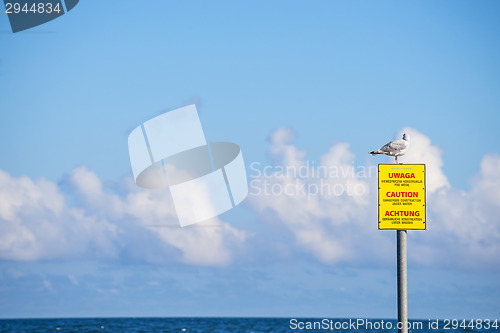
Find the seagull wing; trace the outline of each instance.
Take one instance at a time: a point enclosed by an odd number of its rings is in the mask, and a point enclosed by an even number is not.
[[[382,152],[389,155],[394,155],[406,149],[407,147],[407,143],[405,140],[401,139],[399,140],[391,141],[378,150]]]

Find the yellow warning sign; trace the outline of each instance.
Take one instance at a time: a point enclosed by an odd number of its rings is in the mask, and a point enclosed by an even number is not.
[[[378,169],[379,173],[378,180],[379,221],[378,225],[380,229],[419,230],[426,230],[426,224],[425,178],[425,164],[379,164]]]

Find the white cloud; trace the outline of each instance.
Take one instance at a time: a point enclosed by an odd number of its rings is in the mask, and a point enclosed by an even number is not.
[[[298,149],[292,144],[295,139],[295,133],[289,128],[279,128],[271,134],[269,140],[270,142],[269,151],[271,158],[287,165],[298,165],[302,162],[304,158],[306,153]]]
[[[217,218],[185,228],[180,228],[169,190],[143,190],[136,186],[131,178],[125,178],[116,193],[105,186],[96,174],[84,167],[75,168],[58,184],[43,179],[33,180],[27,177],[15,178],[0,169],[0,259],[21,261],[90,258],[143,261],[157,263],[175,261],[191,265],[226,266],[242,255],[250,256],[249,260],[262,259],[253,257],[265,255],[267,260],[278,260],[282,256],[305,255],[327,264],[346,263],[350,265],[392,266],[395,237],[393,231],[377,231],[377,174],[375,166],[356,166],[353,161],[355,157],[347,143],[335,143],[318,161],[307,161],[307,153],[294,145],[294,133],[288,129],[279,129],[270,136],[269,155],[275,163],[264,172],[257,172],[251,167],[250,193],[246,203],[262,221],[262,231],[250,240],[249,232],[238,229]],[[411,134],[412,148],[401,160],[406,163],[427,163],[427,230],[409,232],[409,260],[423,266],[500,269],[500,231],[500,156],[495,154],[484,156],[479,174],[472,178],[470,191],[452,189],[442,169],[443,163],[442,152],[427,136],[411,128],[401,130]]]
[[[440,189],[449,189],[450,185],[447,178],[442,171],[443,162],[441,149],[437,146],[432,144],[431,139],[414,129],[406,127],[398,133],[398,137],[401,137],[403,133],[408,133],[410,136],[410,149],[404,156],[400,158],[400,162],[408,164],[415,163],[422,163],[426,164],[426,187],[428,193],[432,193]]]
[[[481,163],[481,167],[479,176],[472,180],[473,188],[473,194],[482,198],[486,202],[494,206],[500,206],[500,190],[499,192],[500,184],[500,156],[497,154],[492,154],[484,157]]]
[[[306,160],[306,153],[300,151],[294,146],[292,132],[283,128],[271,135],[269,154],[276,164],[282,163],[281,168],[273,165],[272,172],[256,173],[250,183],[249,205],[263,220],[283,226],[292,236],[295,243],[286,245],[299,253],[306,252],[325,263],[345,262],[351,264],[385,265],[394,263],[388,261],[394,251],[394,232],[377,230],[377,193],[377,177],[368,166],[353,166],[354,155],[346,143],[338,143],[332,146],[326,154],[321,157],[320,163]],[[425,163],[427,172],[428,230],[409,232],[409,258],[422,265],[460,267],[487,267],[500,268],[498,256],[500,251],[500,210],[500,157],[496,155],[486,155],[481,163],[481,171],[472,184],[472,189],[467,192],[452,189],[442,169],[443,164],[442,151],[425,135],[411,128],[401,130],[411,135],[411,149],[400,161],[406,163]],[[291,166],[305,166],[308,171],[299,175],[281,170],[294,170]],[[332,171],[326,177],[317,177],[314,173],[324,167]],[[310,191],[289,190],[287,194],[284,189],[295,189],[298,185]]]
[[[232,261],[234,250],[240,247],[247,237],[247,234],[232,227],[218,218],[213,218],[204,222],[188,227],[180,228],[175,209],[169,192],[162,190],[142,190],[130,182],[129,192],[124,202],[126,214],[133,217],[143,226],[158,236],[164,242],[182,252],[181,261],[188,264],[199,265],[210,265],[219,266],[228,264]]]
[[[104,191],[102,182],[96,174],[84,166],[80,166],[73,169],[66,177],[64,181],[71,187],[71,194],[81,200],[87,208],[91,208],[94,213],[97,211],[104,213],[109,217],[116,218],[120,218],[123,216],[125,208],[124,202],[116,195],[111,194]]]
[[[471,189],[467,191],[452,189],[441,190],[429,196],[428,203],[429,222],[427,234],[417,234],[418,247],[415,251],[415,259],[430,265],[438,265],[450,267],[468,267],[488,269],[500,269],[500,260],[498,255],[500,251],[500,199],[500,156],[493,154],[484,156],[481,162],[481,169],[478,175],[473,178]]]
[[[234,252],[245,240],[246,234],[217,219],[207,222],[218,226],[214,228],[200,226],[180,229],[170,195],[168,191],[141,190],[129,179],[125,180],[126,194],[122,197],[105,190],[101,181],[96,174],[82,166],[71,171],[62,182],[70,197],[76,200],[73,206],[68,205],[62,191],[55,183],[42,179],[34,181],[26,177],[15,178],[0,170],[0,259],[28,261],[43,259],[98,258],[115,260],[124,255],[130,255],[133,259],[157,262],[174,260],[195,265],[226,265],[232,261]],[[162,260],[162,255],[168,258]]]
[[[26,177],[14,178],[0,170],[0,229],[0,258],[14,260],[29,260],[63,258],[79,256],[91,248],[106,257],[112,257],[116,254],[111,242],[116,235],[116,227],[93,216],[88,216],[80,209],[70,208],[65,205],[65,200],[57,185],[49,181],[42,179],[34,181]]]
[[[271,135],[269,152],[272,160],[281,161],[283,168],[275,166],[272,174],[266,173],[259,174],[251,180],[250,188],[249,205],[264,219],[283,224],[291,233],[300,249],[310,253],[323,262],[330,263],[345,261],[359,260],[357,247],[369,248],[372,253],[377,253],[376,249],[387,243],[382,234],[373,233],[374,228],[367,224],[369,220],[370,197],[374,197],[371,191],[373,180],[368,177],[370,171],[368,167],[355,168],[352,162],[354,157],[347,143],[339,143],[331,147],[329,151],[321,157],[321,163],[306,161],[306,152],[300,152],[293,144],[293,137],[288,129],[280,129]],[[363,243],[363,238],[374,240],[381,239],[379,245]],[[381,260],[376,255],[370,259]],[[376,220],[373,220],[372,226],[376,226]]]

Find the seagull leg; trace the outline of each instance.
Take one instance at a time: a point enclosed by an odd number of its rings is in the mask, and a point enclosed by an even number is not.
[[[396,154],[395,159],[396,164],[398,164],[398,157]]]

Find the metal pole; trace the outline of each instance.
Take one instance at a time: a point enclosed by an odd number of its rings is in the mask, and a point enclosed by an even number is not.
[[[398,296],[398,323],[399,327],[398,332],[403,333],[407,333],[408,331],[407,325],[408,319],[407,287],[407,230],[397,230],[397,274]]]

